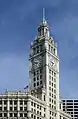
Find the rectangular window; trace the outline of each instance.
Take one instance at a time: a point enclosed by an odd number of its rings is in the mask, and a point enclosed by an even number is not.
[[[51,96],[51,92],[50,91],[49,96]]]
[[[12,100],[10,100],[10,105],[12,105]]]
[[[60,119],[61,119],[61,115],[60,114]]]
[[[39,80],[39,76],[37,76],[37,80]]]
[[[9,113],[10,117],[13,117],[13,113]]]
[[[44,116],[45,118],[45,113]]]
[[[54,55],[56,51],[56,50],[54,47]]]
[[[31,108],[32,113],[33,112],[33,108]]]
[[[42,45],[40,45],[40,52],[42,52]]]
[[[42,32],[41,32],[44,37],[44,29],[42,29]]]
[[[0,117],[2,117],[2,113],[0,113]]]
[[[51,104],[48,105],[51,107]]]
[[[4,105],[7,105],[7,100],[4,100]]]
[[[52,91],[53,93],[53,89],[52,87]]]
[[[23,101],[21,99],[20,101],[20,105],[23,105]]]
[[[56,78],[54,78],[54,82],[56,82]]]
[[[23,107],[20,107],[20,111],[23,111]]]
[[[50,110],[50,114],[51,116],[51,112]]]
[[[0,111],[2,111],[2,107],[0,107]]]
[[[33,102],[31,102],[32,107],[33,106]]]
[[[34,107],[36,107],[36,103],[34,103]]]
[[[37,105],[37,108],[39,108],[39,105]]]
[[[56,90],[54,88],[54,93],[56,93]]]
[[[51,87],[49,87],[49,90],[51,90]]]
[[[7,117],[7,113],[4,113],[4,117]]]
[[[37,114],[39,114],[39,111],[37,111]]]
[[[40,84],[42,84],[42,80],[41,79]]]
[[[49,52],[50,50],[50,44],[49,46]]]
[[[54,112],[52,112],[52,117],[54,114]]]
[[[54,104],[56,104],[56,101],[54,101]]]
[[[37,70],[37,76],[39,74],[39,70]]]
[[[23,113],[20,113],[20,117],[23,117]]]
[[[54,95],[54,99],[56,99],[56,95]]]
[[[17,109],[17,107],[14,107],[14,111],[18,110]]]
[[[4,111],[7,111],[7,107],[4,107]]]
[[[14,100],[14,105],[17,105],[17,100]]]
[[[53,100],[52,98],[52,102],[53,104]]]
[[[54,88],[56,88],[56,84],[54,84]]]
[[[61,108],[61,103],[60,105],[60,110]]]
[[[49,81],[49,85],[51,85],[51,81]]]
[[[14,113],[14,117],[17,117],[17,113]]]
[[[24,117],[27,117],[27,113],[24,113]]]
[[[36,109],[34,109],[34,113],[36,113]]]
[[[53,52],[53,47],[51,47],[51,52]]]
[[[40,69],[40,73],[42,73],[42,69]]]
[[[36,118],[39,119],[39,117]]]
[[[41,111],[40,114],[41,116]]]
[[[40,105],[40,111],[42,107]]]
[[[36,83],[34,83],[34,87],[36,87]]]
[[[10,107],[10,111],[12,111],[12,109],[14,108]]]
[[[34,116],[34,119],[36,119],[36,116]]]
[[[44,108],[44,113],[46,110],[46,108]]]
[[[73,100],[67,100],[67,102],[73,102]],[[74,100],[74,102],[78,102],[78,100]]]
[[[56,109],[56,106],[54,106],[54,109]]]
[[[40,75],[40,79],[42,79],[42,75]]]
[[[51,79],[51,75],[49,75],[49,79]]]
[[[36,73],[35,70],[33,74],[34,74],[35,77]]]
[[[2,105],[2,100],[0,100],[0,105]]]
[[[51,98],[49,98],[49,102],[51,102]]]
[[[37,82],[37,86],[39,86],[39,82]]]
[[[52,76],[52,80],[53,82],[53,78]]]
[[[37,46],[37,53],[39,53],[39,46]]]
[[[53,82],[52,85],[53,87]]]
[[[45,94],[44,96],[44,102],[45,100]]]
[[[25,99],[24,101],[24,105],[27,105],[27,101]]]
[[[56,77],[56,73],[54,73],[54,77]]]
[[[53,76],[53,72],[52,70],[52,74]]]
[[[33,81],[36,81],[36,78],[34,76]]]
[[[53,109],[53,104],[52,107]]]
[[[33,118],[33,114],[31,114],[31,118]]]
[[[49,73],[51,74],[51,69],[49,69]]]
[[[27,107],[24,107],[24,111],[27,111]]]

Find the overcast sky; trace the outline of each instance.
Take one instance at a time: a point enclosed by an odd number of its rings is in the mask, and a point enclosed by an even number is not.
[[[37,34],[37,30],[38,26],[42,20],[42,11],[43,7],[45,8],[47,21],[50,27],[50,31],[58,45],[58,49],[60,60],[60,94],[62,98],[78,98],[78,0],[0,0],[0,92],[4,92],[5,89],[12,90],[19,90],[24,88],[28,82],[29,78],[28,71],[29,64],[28,66],[29,51],[30,45],[31,43],[34,39]]]

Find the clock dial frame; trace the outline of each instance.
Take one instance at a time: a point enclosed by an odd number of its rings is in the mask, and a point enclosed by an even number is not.
[[[55,62],[52,56],[49,55],[49,59],[48,62],[49,60],[49,65],[50,67],[54,67],[55,63]]]
[[[57,71],[57,63],[56,59],[55,61],[53,57],[49,55],[48,58],[49,56],[48,60],[49,58],[48,62],[49,60],[49,66],[55,70]]]
[[[33,64],[34,68],[37,68],[42,66],[42,57],[40,56],[33,59]]]

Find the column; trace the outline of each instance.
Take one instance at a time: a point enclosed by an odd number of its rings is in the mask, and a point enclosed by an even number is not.
[[[29,99],[27,103],[27,110],[28,112],[27,117],[30,119],[31,117],[31,100]]]
[[[19,95],[18,93],[17,105],[17,115],[18,119],[19,119],[19,109],[20,111],[19,107],[20,103],[19,105]]]
[[[7,103],[7,118],[9,118],[9,98],[8,96]]]

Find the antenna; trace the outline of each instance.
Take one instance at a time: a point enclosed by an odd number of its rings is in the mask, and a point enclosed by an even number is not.
[[[43,23],[45,20],[45,9],[43,7]]]

